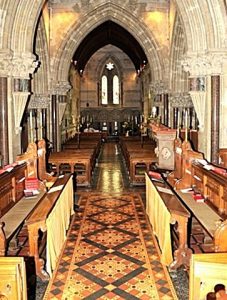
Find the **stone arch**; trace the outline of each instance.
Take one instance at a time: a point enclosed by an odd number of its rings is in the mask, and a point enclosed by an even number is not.
[[[169,86],[170,92],[174,92],[181,93],[187,91],[188,87],[187,81],[188,75],[183,69],[182,65],[181,60],[183,56],[186,52],[187,50],[186,39],[183,25],[179,15],[180,14],[176,14],[173,31],[171,48],[170,55],[170,71],[172,75],[170,78]]]
[[[41,17],[39,26],[37,30],[36,47],[35,51],[39,61],[40,61],[40,64],[38,72],[34,73],[33,76],[34,85],[33,85],[35,93],[38,94],[47,94],[49,89],[49,74],[50,76],[49,69],[49,64],[48,47],[47,36],[42,33],[45,32],[44,28],[44,24],[43,17],[42,19]]]
[[[10,49],[16,53],[33,53],[33,45],[35,30],[40,12],[45,1],[44,0],[30,1],[24,0],[16,1],[12,1],[4,0],[1,6],[3,15],[1,27],[2,25],[1,45],[3,49]]]
[[[53,74],[56,76],[56,81],[65,81],[68,75],[69,66],[75,50],[86,35],[96,27],[105,21],[110,20],[125,28],[130,28],[130,34],[132,34],[142,46],[148,59],[148,62],[151,68],[152,75],[153,79],[158,81],[162,79],[165,67],[158,49],[159,49],[158,44],[147,29],[144,24],[140,22],[137,21],[139,20],[122,7],[116,5],[108,2],[98,7],[81,18],[80,23],[75,25],[66,36],[64,40],[59,48],[55,58]]]
[[[226,47],[226,34],[227,24],[225,12],[224,1],[210,0],[176,0],[178,10],[180,14],[183,21],[186,35],[187,38],[188,52],[198,52],[196,51],[204,52],[210,49]]]

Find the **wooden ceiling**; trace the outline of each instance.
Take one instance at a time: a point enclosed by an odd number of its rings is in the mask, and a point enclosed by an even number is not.
[[[83,40],[77,49],[73,57],[73,60],[76,61],[76,67],[78,71],[83,70],[91,56],[98,50],[103,47],[109,44],[113,45],[119,48],[127,54],[132,61],[134,65],[136,70],[140,70],[141,66],[147,63],[147,58],[142,48],[136,39],[124,28],[114,22],[110,21],[106,21],[97,27],[88,34]]]

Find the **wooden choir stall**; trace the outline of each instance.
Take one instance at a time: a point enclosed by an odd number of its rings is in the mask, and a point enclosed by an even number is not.
[[[28,256],[34,259],[37,276],[44,280],[48,278],[51,274],[54,268],[59,254],[65,240],[71,217],[73,213],[73,183],[71,174],[54,177],[46,171],[45,154],[45,141],[39,141],[38,146],[34,143],[29,144],[26,152],[18,156],[15,163],[0,169],[0,180],[1,184],[0,193],[0,255],[7,258],[8,255]],[[28,233],[27,237],[28,243],[21,244],[17,242],[21,231]],[[42,253],[46,253],[45,259]]]
[[[203,154],[193,150],[189,141],[186,140],[182,142],[178,137],[175,141],[175,168],[173,172],[169,174],[167,179],[186,208],[190,211],[191,215],[189,233],[192,237],[194,231],[198,231],[202,240],[199,246],[201,252],[222,252],[227,251],[227,184],[227,173],[225,169],[212,165],[205,160]],[[197,251],[196,245],[191,244],[192,248]],[[191,240],[189,235],[188,240]]]
[[[223,168],[209,164],[204,158],[203,154],[193,150],[190,142],[186,139],[182,141],[178,132],[173,144],[174,169],[165,178],[159,174],[151,171],[146,176],[146,191],[147,213],[159,243],[163,257],[170,270],[183,264],[189,267],[190,256],[192,252],[197,253],[227,252],[227,170]],[[168,232],[168,236],[171,228],[171,238],[163,239],[163,232]],[[171,263],[171,243],[175,250],[174,254],[173,263]],[[160,211],[165,212],[165,217],[167,221],[163,221],[163,217],[160,217]],[[178,226],[170,226],[170,223],[174,223]],[[157,210],[157,215],[153,212]],[[155,208],[156,204],[158,208]]]
[[[168,184],[162,178],[159,173],[153,172],[149,172],[146,176],[146,211],[154,233],[157,238],[161,253],[161,259],[162,263],[168,266],[170,271],[175,270],[182,265],[189,267],[189,264],[192,251],[188,246],[188,239],[187,235],[188,221],[190,217],[190,213],[174,193]],[[175,223],[178,238],[171,242],[171,228]],[[174,242],[175,246],[174,256],[172,256],[172,242]]]

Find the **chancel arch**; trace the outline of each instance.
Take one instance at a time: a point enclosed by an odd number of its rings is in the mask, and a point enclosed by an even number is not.
[[[161,80],[164,72],[165,66],[161,58],[161,54],[159,52],[159,47],[151,32],[149,32],[142,22],[138,24],[138,20],[131,14],[127,10],[112,3],[107,3],[100,6],[82,17],[80,22],[74,24],[72,28],[66,36],[59,49],[54,59],[53,68],[54,68],[53,73],[56,74],[57,79],[65,80],[68,75],[68,69],[75,51],[86,35],[95,28],[104,22],[108,20],[112,21],[124,28],[130,29],[130,33],[135,37],[143,49],[147,57],[149,66],[152,66],[152,74],[154,79]]]

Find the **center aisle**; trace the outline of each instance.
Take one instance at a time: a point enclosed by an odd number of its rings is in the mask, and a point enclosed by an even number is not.
[[[145,212],[140,193],[130,188],[121,155],[116,143],[105,143],[95,171],[95,186],[90,190],[78,189],[80,211],[75,213],[58,266],[51,279],[43,299],[50,300],[65,299],[69,300],[120,299],[165,300],[178,299],[167,269],[160,263],[158,247],[153,235]],[[143,186],[140,190],[145,190]]]

